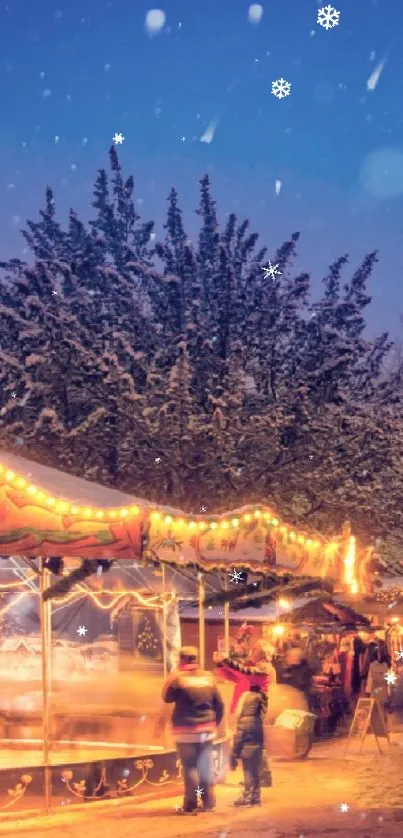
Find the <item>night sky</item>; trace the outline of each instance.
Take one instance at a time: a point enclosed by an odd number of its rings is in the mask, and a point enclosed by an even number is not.
[[[165,27],[151,38],[145,27],[145,16],[154,5],[135,0],[7,0],[0,9],[0,180],[3,199],[0,203],[0,258],[24,255],[24,242],[19,232],[26,218],[36,218],[48,183],[52,186],[62,220],[71,206],[85,219],[91,217],[91,190],[97,169],[108,164],[107,152],[116,131],[126,137],[118,152],[126,174],[134,174],[138,206],[144,219],[154,219],[160,233],[169,186],[177,186],[190,235],[197,229],[198,179],[208,170],[222,221],[231,210],[248,217],[272,253],[292,231],[301,230],[298,269],[311,271],[314,293],[329,262],[346,252],[351,255],[351,272],[367,251],[379,248],[380,260],[371,289],[374,298],[369,317],[370,333],[387,328],[397,333],[399,311],[403,309],[402,277],[403,269],[403,0],[335,0],[340,23],[328,31],[317,24],[317,11],[327,0],[272,0],[262,3],[263,15],[259,23],[248,22],[249,3],[242,0],[160,0],[166,16]],[[271,94],[271,83],[282,77],[291,84],[291,95],[281,100]],[[200,142],[207,129],[208,142]]]

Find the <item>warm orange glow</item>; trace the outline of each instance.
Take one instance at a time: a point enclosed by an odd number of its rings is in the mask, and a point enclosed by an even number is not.
[[[23,585],[26,585],[33,580],[38,578],[36,574],[34,573],[28,575],[25,579],[21,579],[15,582],[11,582],[6,584],[0,584],[0,590],[8,591],[10,589],[14,589]]]
[[[292,530],[289,534],[290,541],[295,541],[296,539],[296,533],[293,531]]]
[[[277,624],[273,626],[272,631],[275,636],[279,637],[283,635],[284,635],[285,629],[281,624]]]
[[[30,485],[27,489],[27,493],[32,496],[34,496],[37,494],[38,490],[34,485]]]
[[[354,536],[349,536],[344,561],[344,584],[349,587],[351,592],[354,593],[358,591],[358,581],[356,577],[356,542]]]
[[[46,499],[46,504],[50,507],[54,507],[56,504],[56,502],[54,498],[50,497]]]
[[[218,525],[217,522],[213,521],[212,523],[211,521],[210,528],[213,529],[217,529]]]
[[[192,520],[188,523],[189,529],[190,527],[192,529],[196,527],[196,522]]]
[[[125,518],[129,514],[128,509],[125,508],[120,510],[119,514],[121,518]]]
[[[255,510],[254,515],[254,517],[258,519],[259,518],[262,516],[262,512],[259,510]]]
[[[220,526],[224,529],[227,529],[229,526],[229,524],[227,520],[224,520],[220,522]]]
[[[17,488],[25,488],[27,484],[27,482],[24,478],[20,477],[16,480],[15,484]]]
[[[285,609],[289,609],[290,607],[290,603],[288,600],[281,598],[280,598],[278,602],[279,607]]]
[[[171,515],[167,515],[164,520],[166,524],[170,525],[173,521],[173,519]]]
[[[245,522],[250,522],[252,517],[251,514],[247,513],[243,516]]]
[[[279,520],[275,517],[273,518],[272,518],[271,522],[274,527],[277,527],[279,524]]]
[[[233,527],[238,527],[239,525],[239,519],[235,518],[233,519],[232,519],[231,523]]]
[[[5,473],[5,479],[9,482],[10,482],[14,479],[16,475],[14,474],[16,473],[11,470],[7,470]]]
[[[101,510],[100,510],[95,513],[95,517],[98,519],[102,519],[104,516],[104,512]]]
[[[79,507],[72,505],[70,511],[72,514],[78,514],[79,512]]]

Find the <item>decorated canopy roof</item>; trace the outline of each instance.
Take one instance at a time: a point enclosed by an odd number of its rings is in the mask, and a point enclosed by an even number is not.
[[[145,500],[75,477],[0,450],[0,550],[3,555],[17,554],[32,557],[53,555],[112,560],[131,559],[180,567],[192,566],[204,570],[221,569],[232,573],[232,584],[238,584],[236,569],[242,567],[258,572],[289,572],[305,576],[326,577],[342,583],[353,591],[365,586],[365,562],[356,563],[355,539],[348,530],[332,540],[327,540],[317,533],[299,532],[282,522],[275,511],[266,506],[245,506],[222,515],[204,513],[191,516],[172,508],[154,505]]]

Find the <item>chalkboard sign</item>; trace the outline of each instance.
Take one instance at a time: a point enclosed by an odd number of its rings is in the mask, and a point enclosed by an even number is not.
[[[379,750],[382,753],[378,740],[378,738],[385,738],[389,741],[389,737],[382,709],[378,701],[373,698],[359,698],[351,725],[345,750],[345,754],[352,739],[360,739],[360,752],[365,738],[368,733],[373,733]]]

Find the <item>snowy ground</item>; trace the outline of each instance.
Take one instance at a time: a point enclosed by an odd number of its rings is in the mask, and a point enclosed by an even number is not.
[[[394,744],[384,747],[384,755],[379,757],[370,742],[363,756],[343,759],[343,741],[316,746],[307,761],[296,763],[273,763],[274,786],[263,793],[264,805],[259,809],[235,810],[232,803],[239,790],[240,773],[230,774],[226,786],[219,786],[217,813],[183,819],[175,814],[174,807],[180,804],[180,799],[167,798],[152,803],[134,804],[129,800],[64,809],[51,816],[0,822],[0,835],[18,835],[38,838],[99,838],[101,825],[102,838],[133,838],[134,833],[144,838],[182,838],[191,834],[193,838],[242,838],[246,836],[261,836],[266,838],[365,838],[399,838],[403,835],[403,740],[395,736]],[[342,812],[340,808],[343,803],[348,804],[348,812]]]

